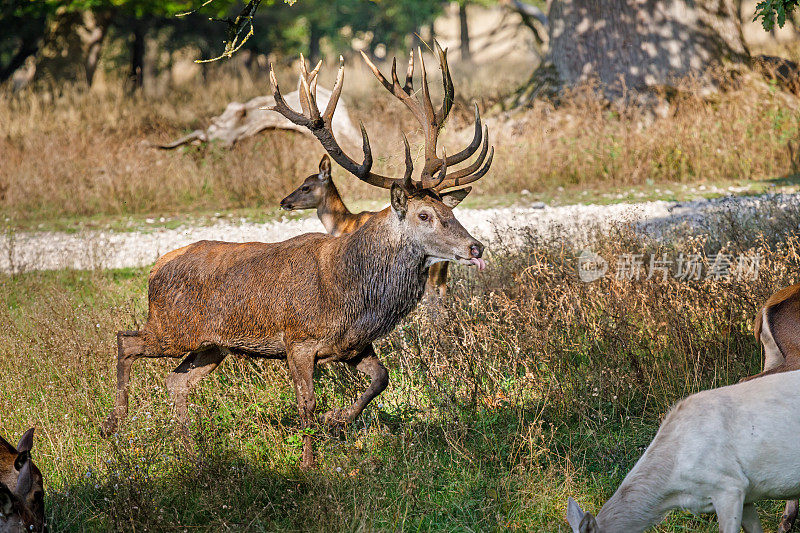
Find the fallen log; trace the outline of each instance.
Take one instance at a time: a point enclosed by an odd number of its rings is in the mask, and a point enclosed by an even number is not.
[[[282,129],[296,131],[310,135],[309,130],[294,124],[277,112],[260,109],[266,106],[273,106],[275,102],[273,96],[261,96],[252,99],[245,103],[231,102],[222,114],[211,119],[211,123],[207,129],[198,129],[169,143],[163,144],[151,143],[152,146],[163,149],[173,149],[191,142],[218,142],[223,146],[230,147],[239,140],[253,136],[267,129]],[[353,126],[344,104],[339,100],[332,124],[335,136],[354,146],[359,146],[361,138],[359,131]],[[331,91],[322,87],[317,87],[316,101],[324,109],[330,99]],[[299,92],[295,91],[283,97],[288,105],[296,109],[300,109]]]

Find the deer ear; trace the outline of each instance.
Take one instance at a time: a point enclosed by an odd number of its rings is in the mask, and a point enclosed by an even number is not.
[[[31,468],[32,461],[27,461],[22,468],[17,479],[16,487],[14,492],[19,498],[24,499],[31,489],[33,484],[33,480]]]
[[[327,154],[322,157],[319,166],[319,173],[318,175],[319,179],[323,181],[331,178],[331,165],[329,156]]]
[[[31,428],[25,432],[21,438],[17,446],[17,452],[20,453],[24,452],[28,452],[32,449],[34,432],[35,428]]]
[[[473,187],[467,187],[465,188],[452,191],[441,194],[442,201],[445,205],[451,209],[455,208],[471,191]]]
[[[585,514],[575,500],[571,497],[568,498],[567,520],[573,531],[573,533],[579,533],[581,524]]]
[[[30,462],[31,456],[29,451],[25,451],[18,454],[14,462],[14,466],[17,471],[21,471],[24,466],[29,462]]]
[[[12,513],[14,501],[13,500],[13,496],[11,492],[6,485],[0,483],[0,513],[7,517]]]
[[[400,219],[404,218],[407,211],[408,195],[404,188],[395,182],[391,188],[391,204],[392,208]]]
[[[590,513],[586,512],[583,517],[580,523],[579,529],[579,533],[599,533],[599,527],[594,516]]]

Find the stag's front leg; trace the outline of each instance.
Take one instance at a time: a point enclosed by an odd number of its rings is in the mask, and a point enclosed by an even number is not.
[[[352,423],[372,400],[385,390],[388,385],[389,377],[386,369],[379,360],[371,343],[354,359],[346,362],[371,378],[369,386],[353,405],[345,409],[336,409],[326,412],[323,418],[324,423],[332,425]]]
[[[314,350],[299,346],[289,346],[287,350],[287,365],[294,384],[302,430],[306,430],[314,426],[315,420],[316,401],[313,380],[313,372],[315,364]],[[305,470],[313,468],[314,464],[313,439],[311,434],[304,432],[303,439],[303,448],[301,462],[301,468]]]

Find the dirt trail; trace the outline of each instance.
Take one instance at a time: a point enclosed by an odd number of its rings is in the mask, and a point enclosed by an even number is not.
[[[81,269],[114,268],[149,265],[163,253],[203,239],[243,242],[254,241],[272,242],[282,240],[307,232],[324,231],[318,220],[311,215],[303,219],[256,223],[222,220],[211,225],[139,232],[86,231],[76,233],[46,232],[22,232],[0,237],[0,268],[3,272],[70,268]],[[477,237],[491,244],[500,235],[505,246],[512,245],[520,230],[579,239],[593,229],[619,223],[635,223],[642,231],[658,233],[679,223],[697,224],[710,215],[726,210],[741,218],[757,215],[761,209],[800,205],[800,193],[754,197],[732,197],[686,202],[657,201],[633,204],[627,203],[608,205],[574,205],[558,207],[493,208],[476,210],[458,208],[455,213],[464,226]]]

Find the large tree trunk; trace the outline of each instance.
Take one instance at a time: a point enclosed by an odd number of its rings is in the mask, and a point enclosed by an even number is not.
[[[461,59],[465,61],[471,61],[472,58],[470,48],[470,43],[466,2],[462,0],[459,4],[460,43],[460,49]]]
[[[317,23],[312,20],[309,24],[309,40],[308,44],[309,50],[309,60],[313,66],[321,58],[320,45],[320,41],[322,37],[322,32]]]
[[[146,30],[143,20],[134,20],[132,26],[133,26],[131,48],[131,57],[129,77],[130,85],[130,90],[135,91],[142,89],[144,82],[144,66],[146,46],[145,40]]]
[[[742,34],[735,0],[554,0],[549,13],[549,52],[545,62],[535,75],[526,91],[528,97],[546,85],[554,91],[581,83],[596,81],[600,92],[611,99],[618,99],[623,93],[640,94],[659,86],[670,85],[678,78],[693,74],[700,74],[710,67],[726,60],[737,62],[745,61],[749,56]]]
[[[103,43],[112,19],[112,13],[108,11],[99,12],[87,11],[68,11],[64,9],[59,12],[50,24],[37,58],[35,78],[52,83],[70,82],[74,83],[85,82],[91,87],[99,61]]]
[[[111,12],[99,13],[86,12],[84,16],[84,26],[78,30],[85,50],[85,76],[87,85],[91,87],[101,54],[103,42],[107,34],[112,19]]]

